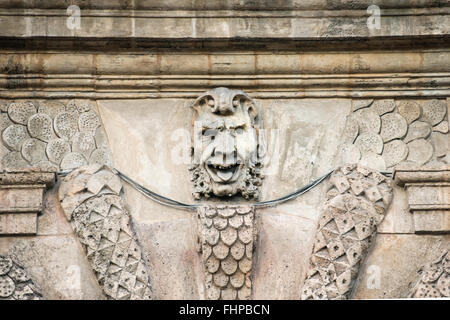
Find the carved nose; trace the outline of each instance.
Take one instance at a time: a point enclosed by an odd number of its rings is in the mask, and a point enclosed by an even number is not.
[[[235,158],[236,144],[234,137],[230,136],[232,135],[228,133],[221,133],[216,139],[216,146],[214,152],[214,154],[217,160],[223,161],[223,163],[233,163],[235,162]]]

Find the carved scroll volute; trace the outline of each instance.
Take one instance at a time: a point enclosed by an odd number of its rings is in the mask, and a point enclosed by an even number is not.
[[[251,280],[253,250],[256,239],[256,229],[254,225],[254,209],[249,206],[203,206],[198,208],[199,236],[205,279],[206,299],[213,300],[247,300],[251,298],[252,278]]]
[[[230,197],[240,193],[245,199],[258,198],[263,176],[261,172],[262,160],[265,150],[262,128],[262,116],[254,100],[241,91],[224,88],[217,88],[207,92],[196,99],[191,108],[192,114],[192,180],[194,184],[194,198],[199,199],[203,196]]]

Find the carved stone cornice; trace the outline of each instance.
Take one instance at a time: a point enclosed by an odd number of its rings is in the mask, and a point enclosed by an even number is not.
[[[36,98],[82,98],[153,98],[166,97],[193,98],[212,87],[238,88],[252,94],[253,98],[358,97],[417,97],[417,90],[423,96],[450,96],[450,52],[443,51],[375,52],[329,52],[320,54],[307,52],[268,53],[263,51],[233,53],[229,52],[193,51],[174,54],[169,52],[141,52],[137,50],[112,54],[97,52],[26,51],[19,49],[11,52],[7,50],[0,52],[0,98],[28,98],[32,94]]]
[[[411,9],[413,1],[414,7],[419,13],[421,8],[443,7],[448,4],[448,0],[436,0],[432,1],[426,0],[404,1],[376,0],[348,1],[337,1],[330,3],[329,1],[313,0],[280,1],[276,2],[270,1],[247,1],[225,0],[199,1],[156,0],[150,0],[128,1],[123,0],[109,1],[94,1],[72,0],[71,3],[79,5],[86,9],[102,10],[132,10],[138,12],[144,10],[157,10],[161,12],[178,10],[186,10],[201,11],[213,10],[218,11],[222,10],[237,11],[241,10],[262,11],[277,10],[281,11],[285,10],[289,11],[296,10],[312,10],[317,11],[322,10],[327,12],[341,10],[365,10],[368,5],[372,4],[380,6],[386,9]],[[13,8],[21,10],[38,9],[50,10],[53,9],[65,9],[67,6],[67,0],[49,0],[45,1],[24,0],[20,1],[12,1],[0,3],[0,8]]]
[[[430,36],[447,34],[449,18],[448,1],[436,2],[422,1],[413,5],[398,5],[386,0],[351,2],[339,2],[331,5],[329,1],[286,1],[273,3],[269,1],[244,3],[231,1],[208,1],[202,2],[156,1],[138,2],[113,1],[112,4],[75,1],[69,4],[79,4],[84,25],[78,30],[69,30],[66,25],[68,3],[64,1],[46,1],[41,4],[29,1],[16,8],[10,2],[0,10],[0,37],[14,37],[23,38],[34,37],[119,38],[214,39],[259,38],[293,39],[356,38],[403,36]],[[378,5],[382,11],[380,29],[370,30],[367,26],[367,8],[371,5]]]
[[[428,166],[424,167],[402,166],[395,168],[394,173],[394,181],[399,185],[405,188],[408,196],[408,207],[414,218],[415,233],[450,233],[450,165],[443,165]]]
[[[56,172],[51,170],[44,170],[33,168],[20,170],[8,170],[0,171],[0,235],[28,235],[37,233],[37,216],[42,212],[44,191],[55,183]]]

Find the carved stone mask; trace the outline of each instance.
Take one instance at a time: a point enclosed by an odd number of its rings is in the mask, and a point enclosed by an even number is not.
[[[255,102],[243,92],[238,90],[230,90],[226,88],[216,88],[198,97],[192,106],[193,114],[193,168],[194,196],[198,200],[202,195],[208,197],[212,194],[221,197],[226,196],[230,197],[239,193],[245,198],[257,198],[259,194],[258,188],[261,184],[261,157],[265,151],[261,129],[262,122],[260,114]]]

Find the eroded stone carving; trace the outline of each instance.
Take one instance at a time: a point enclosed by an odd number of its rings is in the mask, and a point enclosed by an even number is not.
[[[450,298],[450,252],[448,249],[443,251],[439,258],[423,266],[420,271],[421,275],[419,280],[413,289],[409,297],[412,298]]]
[[[130,216],[124,205],[121,193],[122,187],[120,179],[109,167],[96,164],[84,166],[74,171],[65,178],[61,184],[59,191],[59,198],[64,211],[80,241],[105,295],[110,299],[153,299],[153,295],[148,272],[139,244],[130,224],[131,220]]]
[[[200,233],[199,238],[205,275],[206,299],[216,300],[220,299],[225,300],[246,300],[250,299],[252,283],[251,275],[253,250],[256,237],[256,229],[254,226],[254,209],[249,206],[203,206],[198,208],[199,228]]]
[[[440,123],[444,118],[446,114],[447,110],[447,105],[445,100],[442,100],[434,99],[429,101],[428,101],[422,105],[423,114],[422,115],[422,119],[427,122],[434,126]]]
[[[348,299],[356,280],[361,263],[365,257],[376,232],[377,227],[384,217],[385,212],[392,199],[392,190],[390,186],[390,180],[378,172],[358,165],[349,165],[336,170],[330,177],[331,187],[328,192],[319,220],[319,224],[311,257],[309,270],[302,290],[301,299]]]
[[[429,142],[424,139],[417,139],[407,144],[409,149],[408,156],[407,160],[422,165],[429,161],[432,158],[433,154],[433,146]]]
[[[64,170],[76,168],[87,163],[111,164],[110,157],[99,120],[92,102],[88,100],[72,100],[66,103],[60,101],[48,100],[46,101],[12,101],[5,103],[5,111],[0,113],[0,131],[2,131],[2,142],[10,151],[3,156],[1,165],[5,168],[16,168],[35,167],[46,168],[51,166]]]
[[[398,107],[398,111],[400,115],[404,117],[408,124],[410,124],[416,120],[421,116],[422,112],[420,107],[418,103],[414,101],[403,101],[399,103]]]
[[[239,193],[245,198],[257,198],[259,194],[258,188],[261,184],[263,177],[261,170],[262,165],[261,161],[265,151],[263,140],[261,115],[254,101],[242,91],[223,88],[218,88],[209,91],[197,98],[192,107],[193,113],[193,148],[192,180],[195,188],[194,196],[197,200],[202,196],[232,196]]]
[[[434,99],[418,102],[411,100],[396,101],[389,99],[376,100],[371,103],[367,100],[353,100],[352,105],[352,113],[348,116],[346,125],[341,140],[340,156],[341,164],[345,164],[344,159],[356,159],[357,152],[347,145],[354,144],[360,150],[360,157],[356,162],[378,170],[391,170],[400,163],[405,162],[422,165],[434,161],[448,164],[450,151],[449,141],[450,141],[447,100]],[[382,158],[375,156],[381,154]]]
[[[383,153],[382,155],[385,162],[386,167],[391,167],[405,160],[408,154],[408,148],[407,146],[403,141],[399,140],[394,140],[390,142],[389,142],[384,145]]]
[[[382,116],[381,118],[382,122],[381,131],[380,135],[385,143],[391,141],[395,139],[401,139],[406,135],[408,127],[406,121],[400,114],[396,113],[390,113]]]
[[[385,99],[387,100],[377,100],[373,103],[373,107],[377,112],[380,116],[393,111],[395,107],[395,103],[394,100],[390,99]]]
[[[28,275],[24,268],[19,265],[12,257],[0,255],[0,300],[41,300],[42,296],[40,288],[36,285]]]

